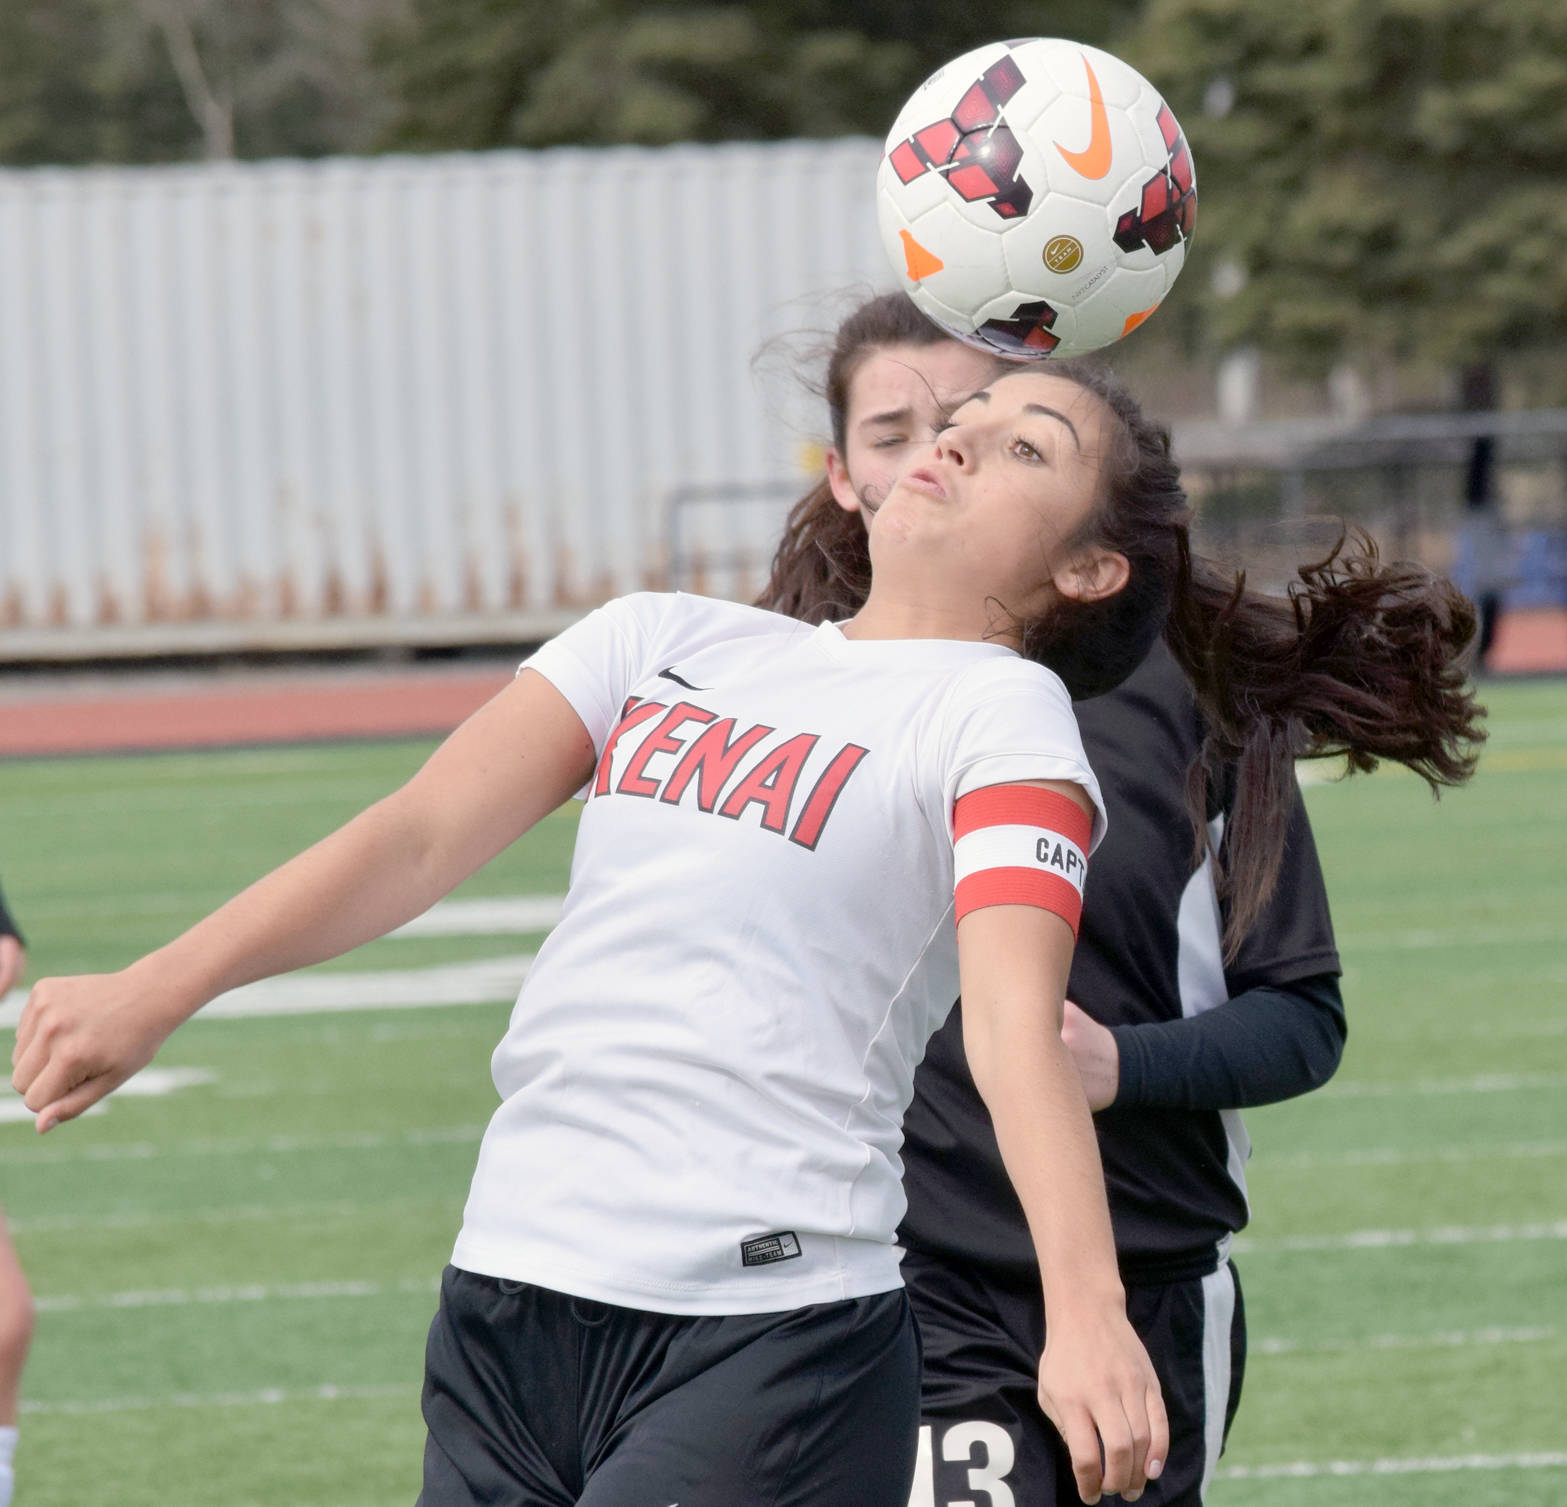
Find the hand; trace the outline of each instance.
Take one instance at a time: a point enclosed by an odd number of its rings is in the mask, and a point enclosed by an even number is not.
[[[1119,1052],[1114,1034],[1068,999],[1063,1008],[1062,1039],[1077,1069],[1090,1109],[1096,1112],[1115,1103],[1119,1086]]]
[[[9,934],[0,934],[0,999],[12,988],[20,983],[25,970],[26,958],[25,950],[17,937]]]
[[[126,973],[43,979],[34,987],[19,1022],[12,1057],[12,1084],[35,1117],[39,1134],[78,1115],[147,1065],[182,1015],[170,1015],[165,1000]]]
[[[1128,1501],[1137,1501],[1147,1482],[1161,1474],[1169,1443],[1168,1423],[1157,1377],[1140,1340],[1125,1317],[1123,1305],[1115,1302],[1088,1316],[1073,1308],[1065,1318],[1053,1313],[1047,1319],[1047,1344],[1040,1364],[1038,1394],[1041,1408],[1058,1429],[1069,1450],[1080,1497],[1087,1504],[1098,1503],[1101,1493],[1119,1493]]]

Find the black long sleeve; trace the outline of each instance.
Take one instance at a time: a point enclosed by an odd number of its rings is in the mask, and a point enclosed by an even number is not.
[[[1229,1109],[1271,1103],[1300,1095],[1326,1082],[1338,1065],[1348,1031],[1337,976],[1326,972],[1283,985],[1254,987],[1211,1009],[1180,1020],[1112,1027],[1121,1059],[1117,1106],[1193,1109]]]

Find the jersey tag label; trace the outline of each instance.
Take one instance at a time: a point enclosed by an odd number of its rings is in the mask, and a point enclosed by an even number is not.
[[[742,1264],[747,1267],[771,1264],[783,1260],[799,1257],[803,1254],[797,1236],[794,1232],[784,1231],[753,1237],[741,1243]]]

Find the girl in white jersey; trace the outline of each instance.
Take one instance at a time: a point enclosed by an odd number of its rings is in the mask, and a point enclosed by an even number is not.
[[[344,952],[420,912],[575,791],[588,791],[566,911],[529,978],[493,1066],[503,1100],[487,1133],[427,1356],[425,1502],[731,1507],[742,1502],[903,1507],[909,1492],[918,1404],[916,1343],[897,1275],[898,1137],[915,1061],[961,985],[968,1055],[1036,1241],[1050,1324],[1039,1396],[1068,1442],[1085,1501],[1115,1490],[1134,1500],[1165,1455],[1165,1419],[1147,1358],[1126,1323],[1091,1124],[1058,1028],[1085,863],[1104,822],[1060,679],[1018,651],[1069,642],[1078,615],[1123,600],[1126,624],[1213,605],[1191,575],[1179,488],[1141,486],[1136,407],[1051,371],[1024,370],[979,392],[880,504],[870,529],[871,589],[850,622],[812,629],[758,610],[676,596],[614,602],[547,646],[404,787],[156,953],[115,975],[41,982],[18,1028],[14,1080],[45,1130],[92,1104],[147,1062],[173,1027],[221,990]],[[1379,628],[1395,637],[1416,616],[1431,634],[1468,637],[1445,598],[1383,613]]]

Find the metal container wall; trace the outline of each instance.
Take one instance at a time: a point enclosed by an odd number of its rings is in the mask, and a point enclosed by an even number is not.
[[[807,479],[800,459],[821,407],[793,376],[800,338],[753,362],[774,336],[829,329],[852,300],[890,282],[873,226],[874,142],[808,142],[0,174],[0,659],[259,646],[441,641],[542,635],[612,594],[670,582],[670,499],[694,489],[753,488],[767,505],[709,508],[684,582],[719,591],[747,589],[786,504],[779,478]],[[729,568],[740,557],[753,561],[749,582]]]

